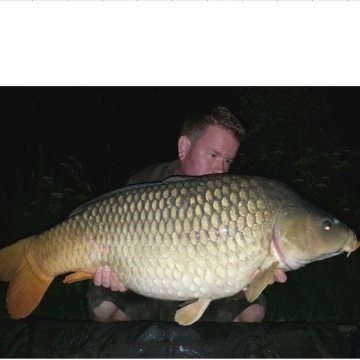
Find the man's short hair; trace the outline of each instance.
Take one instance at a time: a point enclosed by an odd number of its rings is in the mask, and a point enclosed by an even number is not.
[[[184,124],[180,133],[180,136],[185,135],[189,138],[192,143],[195,143],[199,138],[203,136],[205,132],[210,125],[215,125],[220,126],[225,129],[230,131],[232,135],[239,143],[244,140],[245,136],[245,130],[238,119],[226,108],[221,106],[217,106],[210,111],[186,118]]]

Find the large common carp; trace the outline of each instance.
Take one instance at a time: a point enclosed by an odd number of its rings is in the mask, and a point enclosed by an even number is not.
[[[336,255],[345,251],[349,254],[360,246],[355,234],[346,226],[332,216],[311,205],[300,197],[289,187],[277,181],[259,177],[223,174],[184,178],[174,177],[159,183],[133,185],[111,192],[77,208],[68,219],[47,231],[16,242],[0,251],[0,280],[10,282],[6,299],[8,312],[15,319],[26,317],[36,308],[53,279],[58,275],[72,272],[65,278],[64,283],[92,278],[98,265],[108,265],[116,272],[126,287],[142,295],[160,299],[189,301],[176,312],[175,320],[182,325],[188,325],[198,320],[212,300],[231,296],[246,288],[246,296],[249,301],[254,301],[267,285],[277,267],[286,271],[295,270],[308,263]]]

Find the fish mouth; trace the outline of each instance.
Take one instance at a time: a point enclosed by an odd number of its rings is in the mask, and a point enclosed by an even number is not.
[[[347,257],[349,257],[352,252],[356,250],[356,249],[360,247],[360,241],[358,241],[356,235],[354,234],[353,240],[348,242],[341,250],[347,252]]]

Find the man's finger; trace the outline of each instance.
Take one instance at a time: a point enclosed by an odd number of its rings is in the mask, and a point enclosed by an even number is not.
[[[282,283],[286,282],[287,278],[287,276],[285,272],[279,269],[277,269],[274,274],[275,278],[276,281]]]
[[[101,265],[100,267],[97,268],[95,274],[94,272],[94,276],[93,281],[96,286],[101,286],[101,281],[102,273],[103,269]]]

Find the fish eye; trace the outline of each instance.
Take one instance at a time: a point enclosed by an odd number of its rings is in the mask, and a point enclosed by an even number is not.
[[[332,226],[332,224],[329,220],[325,220],[323,223],[323,226],[324,230],[328,230],[327,231],[331,230]]]

